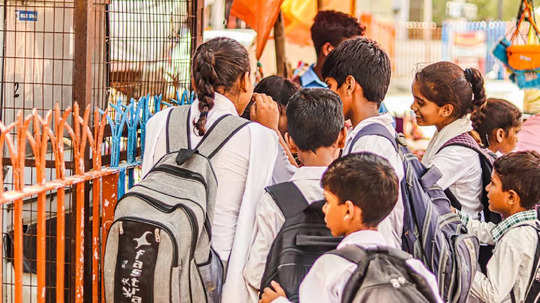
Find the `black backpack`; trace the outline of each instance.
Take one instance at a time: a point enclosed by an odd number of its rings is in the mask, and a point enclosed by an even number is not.
[[[481,201],[483,208],[483,215],[486,222],[490,222],[497,224],[501,222],[501,216],[498,214],[489,210],[489,200],[485,188],[491,181],[491,175],[493,167],[494,158],[484,149],[479,145],[469,133],[464,133],[447,141],[438,151],[439,152],[443,149],[450,146],[462,146],[473,150],[478,154],[482,172],[482,189]],[[452,206],[460,211],[462,205],[448,188],[445,192],[449,198]]]
[[[411,255],[398,249],[387,247],[381,247],[365,248],[354,245],[347,246],[328,253],[339,256],[358,265],[343,288],[341,303],[377,302],[383,303],[394,302],[398,303],[406,302],[437,302],[437,295],[433,293],[426,279],[405,262],[413,257]]]
[[[270,194],[285,217],[285,221],[278,234],[273,242],[267,258],[265,269],[261,282],[260,295],[266,287],[270,287],[270,281],[276,281],[281,285],[290,301],[295,302],[299,300],[298,293],[301,282],[312,266],[316,259],[325,253],[336,248],[342,238],[334,237],[326,226],[322,209],[325,201],[319,201],[309,204],[303,195],[293,182],[286,182],[267,187],[266,191]]]

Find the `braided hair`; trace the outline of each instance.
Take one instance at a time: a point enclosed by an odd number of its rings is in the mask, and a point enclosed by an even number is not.
[[[205,125],[209,111],[213,108],[216,89],[221,88],[226,91],[230,91],[236,81],[246,73],[250,73],[250,68],[249,57],[246,49],[237,41],[229,38],[219,37],[210,40],[200,45],[197,49],[192,60],[192,73],[195,84],[195,88],[198,98],[200,115],[197,121],[193,121],[194,126],[200,136],[204,135],[206,131]]]

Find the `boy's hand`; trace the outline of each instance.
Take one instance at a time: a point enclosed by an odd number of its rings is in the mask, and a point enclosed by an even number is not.
[[[279,297],[286,297],[284,290],[281,287],[278,282],[272,281],[270,285],[274,288],[266,287],[262,296],[262,297],[259,301],[259,303],[269,303],[278,298]]]
[[[253,104],[250,109],[250,116],[251,120],[259,123],[264,126],[276,131],[278,130],[279,115],[279,111],[277,103],[270,97],[264,94],[254,93],[253,96]]]

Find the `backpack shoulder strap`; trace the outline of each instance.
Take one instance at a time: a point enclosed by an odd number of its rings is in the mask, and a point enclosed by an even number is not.
[[[359,263],[365,260],[367,260],[368,253],[365,249],[359,246],[355,245],[347,245],[347,246],[327,252],[327,254],[330,254],[338,256],[352,263],[358,264]]]
[[[293,182],[285,182],[266,187],[265,189],[272,197],[276,204],[280,209],[286,219],[291,217],[299,213],[305,209],[310,205],[304,196],[298,188]]]
[[[393,136],[387,128],[383,125],[379,123],[372,123],[359,130],[351,142],[348,153],[351,153],[352,149],[356,143],[361,137],[374,135],[375,136],[379,136],[387,139],[392,144],[396,151],[398,151],[398,147],[395,136]]]
[[[494,158],[490,155],[482,148],[479,145],[470,134],[466,132],[459,135],[449,140],[445,143],[443,145],[437,152],[438,153],[443,149],[449,146],[460,146],[468,148],[473,150],[479,154],[479,156],[492,165]]]
[[[212,125],[207,131],[199,143],[194,149],[200,154],[210,159],[239,131],[245,126],[251,122],[240,117],[230,115],[226,115],[221,117],[215,122]]]
[[[167,117],[166,128],[166,152],[176,151],[184,148],[191,149],[189,137],[189,126],[191,109],[191,105],[175,106],[170,110]]]

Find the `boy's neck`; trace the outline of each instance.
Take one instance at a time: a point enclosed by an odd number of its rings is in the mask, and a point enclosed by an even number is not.
[[[321,147],[316,150],[316,152],[310,151],[298,151],[298,159],[302,162],[303,166],[322,167],[326,167],[336,159],[339,155],[339,149],[331,146],[332,147]]]
[[[319,56],[317,59],[316,63],[314,64],[313,69],[318,78],[323,82],[324,82],[324,79],[322,77],[322,68],[324,64],[326,57]]]
[[[508,218],[515,214],[526,211],[530,210],[528,209],[526,209],[520,206],[518,209],[510,211],[507,213],[499,213],[501,216],[503,220]]]
[[[374,117],[379,115],[379,110],[377,102],[371,102],[364,98],[357,101],[353,101],[354,103],[351,110],[351,114],[350,118],[354,128],[359,124],[359,123],[368,118]]]
[[[345,236],[349,236],[351,234],[355,232],[364,231],[376,231],[379,229],[376,227],[370,227],[360,226],[362,227],[353,228],[352,227],[350,231],[345,232]]]

